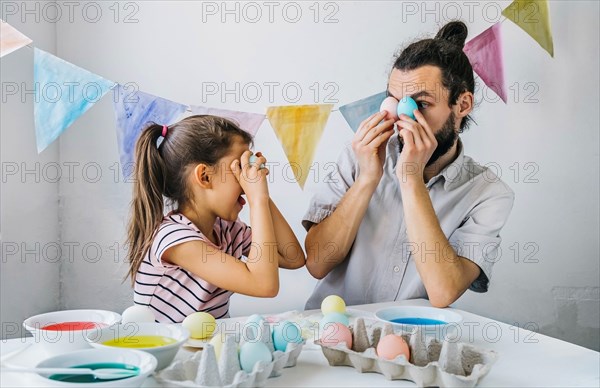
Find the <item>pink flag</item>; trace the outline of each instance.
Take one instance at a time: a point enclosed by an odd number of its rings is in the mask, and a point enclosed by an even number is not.
[[[486,85],[492,89],[506,103],[507,101],[504,80],[503,59],[500,30],[500,23],[497,23],[465,44],[464,51],[471,63],[474,70],[480,77]]]
[[[32,40],[17,30],[6,22],[0,19],[0,58],[12,52],[17,50],[22,47],[32,43]]]
[[[265,118],[265,114],[260,114],[236,111],[214,108],[210,108],[202,106],[190,106],[192,113],[196,115],[213,115],[229,119],[235,122],[242,129],[254,137]]]

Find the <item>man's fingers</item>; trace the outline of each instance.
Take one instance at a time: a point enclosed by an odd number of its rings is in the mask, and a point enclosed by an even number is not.
[[[366,145],[370,143],[381,134],[389,130],[393,130],[394,121],[393,119],[389,119],[379,124],[379,125],[369,132],[366,135],[362,140],[362,143]]]
[[[374,127],[382,121],[386,115],[386,112],[378,112],[370,117],[362,123],[354,138],[358,141],[362,141],[366,135],[370,133]]]

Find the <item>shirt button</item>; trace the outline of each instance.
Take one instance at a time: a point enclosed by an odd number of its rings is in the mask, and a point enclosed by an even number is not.
[[[396,266],[393,267],[393,271],[397,273],[400,271],[400,267],[396,265]]]

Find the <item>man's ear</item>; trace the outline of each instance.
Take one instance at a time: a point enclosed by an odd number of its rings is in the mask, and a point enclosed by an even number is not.
[[[470,92],[463,92],[458,98],[456,106],[457,106],[456,117],[460,119],[465,117],[472,112],[473,108],[474,98],[473,94]]]
[[[194,168],[193,175],[194,183],[198,184],[202,188],[208,189],[212,188],[212,176],[211,171],[212,171],[211,167],[205,164],[201,163]]]

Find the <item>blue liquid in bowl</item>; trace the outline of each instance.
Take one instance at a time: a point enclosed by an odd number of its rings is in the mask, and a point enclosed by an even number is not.
[[[438,320],[425,318],[396,318],[390,320],[391,322],[399,324],[414,325],[424,326],[431,325],[443,325],[447,324],[446,322]]]
[[[101,382],[114,381],[132,377],[132,376],[115,379],[105,380],[95,378],[93,375],[83,375],[61,374],[55,374],[47,377],[52,380],[64,382],[75,383],[96,383]],[[137,367],[131,365],[120,363],[92,363],[94,364],[89,364],[73,366],[73,368],[82,368],[95,370],[98,369],[111,368],[131,370],[139,373],[140,369]]]

